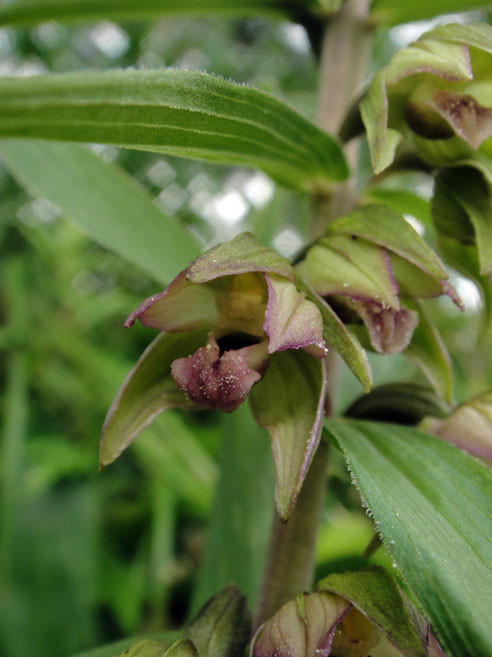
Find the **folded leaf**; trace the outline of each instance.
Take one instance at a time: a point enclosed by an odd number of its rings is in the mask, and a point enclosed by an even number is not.
[[[8,139],[0,141],[0,157],[16,178],[30,191],[47,199],[60,207],[65,216],[88,236],[146,272],[158,281],[166,283],[181,269],[200,253],[200,247],[190,234],[176,220],[161,213],[143,188],[139,187],[132,178],[117,166],[103,162],[95,153],[79,145]]]
[[[280,16],[295,14],[311,3],[304,0],[142,0],[137,3],[133,0],[15,0],[4,4],[0,8],[0,25],[30,25],[40,22],[55,20],[59,22],[69,22],[107,19],[116,20],[141,20],[145,18],[156,18],[168,16],[203,15],[213,14],[239,16],[253,15]]]
[[[18,78],[0,78],[0,137],[36,137],[44,139],[106,143],[226,164],[257,167],[286,185],[311,191],[329,188],[332,181],[345,179],[349,173],[340,144],[288,106],[268,94],[206,74],[183,70],[165,69],[160,71],[138,70],[80,73]]]
[[[293,509],[320,439],[326,389],[326,368],[324,360],[317,359],[301,350],[295,351],[289,350],[276,353],[271,356],[266,374],[253,388],[250,395],[251,407],[256,421],[270,432],[276,471],[276,485],[275,498],[278,511],[282,518],[287,519]]]
[[[382,568],[378,566],[372,566],[362,571],[331,574],[318,583],[317,590],[334,593],[346,599],[375,624],[391,643],[399,649],[407,657],[428,657],[427,645],[427,625],[411,607],[408,601],[401,592],[393,577]]]
[[[206,333],[201,331],[178,334],[161,334],[148,346],[137,363],[127,376],[109,410],[103,428],[100,449],[100,462],[103,467],[113,462],[141,431],[151,423],[155,417],[165,410],[172,407],[189,408],[192,404],[175,382],[171,374],[171,363],[178,358],[187,356],[206,343]]]
[[[331,419],[325,424],[345,453],[349,467],[365,504],[370,511],[392,557],[429,619],[442,643],[448,657],[464,657],[487,654],[492,644],[492,628],[489,615],[492,575],[492,473],[476,460],[444,442],[408,427],[394,425]]]

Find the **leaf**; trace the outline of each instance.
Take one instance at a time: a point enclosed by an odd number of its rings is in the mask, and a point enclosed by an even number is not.
[[[408,427],[375,423],[331,419],[325,425],[344,451],[350,470],[364,502],[370,511],[391,555],[442,641],[448,657],[464,657],[487,654],[492,644],[492,627],[490,623],[490,591],[492,587],[492,474],[485,466],[446,443]]]
[[[373,622],[392,644],[396,646],[407,657],[429,657],[425,645],[427,628],[425,623],[419,622],[408,602],[403,596],[393,577],[379,566],[371,566],[364,570],[356,572],[334,573],[320,581],[317,586],[317,591],[325,591],[339,595],[346,599]]]
[[[251,407],[256,421],[270,432],[276,472],[276,483],[275,498],[278,512],[283,519],[287,519],[293,509],[320,439],[326,389],[326,367],[324,361],[309,355],[302,350],[290,350],[276,353],[271,356],[266,374],[254,387],[250,394]]]
[[[160,281],[167,282],[192,259],[200,253],[199,246],[188,232],[174,220],[162,214],[154,205],[144,189],[140,188],[129,176],[116,166],[105,163],[94,153],[88,149],[78,145],[16,140],[0,140],[0,156],[5,164],[27,189],[46,198],[60,207],[64,214],[90,237],[119,255]]]
[[[131,637],[103,646],[101,646],[77,655],[76,657],[114,657],[130,647],[134,644],[145,639],[142,637]],[[176,631],[166,631],[164,632],[159,632],[148,635],[151,639],[161,642],[170,643],[174,641],[177,637]]]
[[[442,263],[436,254],[402,216],[383,204],[371,204],[362,207],[347,215],[336,219],[330,226],[330,230],[348,235],[355,235],[387,248],[415,265],[430,275],[443,280],[448,277]]]
[[[217,486],[211,515],[208,526],[205,548],[192,597],[191,612],[195,613],[217,590],[233,581],[239,586],[248,599],[250,607],[254,608],[266,557],[268,534],[273,508],[273,471],[268,436],[253,420],[248,405],[244,404],[233,413],[224,417],[224,427],[220,461],[221,473]]]
[[[203,15],[213,14],[239,16],[253,15],[280,16],[295,14],[311,3],[300,0],[142,0],[136,4],[133,0],[15,0],[3,4],[0,8],[0,25],[32,25],[39,22],[54,20],[62,22],[90,21],[103,19],[120,20],[141,20],[145,18],[156,18],[168,16]]]
[[[469,226],[473,226],[474,236],[478,252],[480,275],[486,275],[491,271],[492,265],[492,194],[491,189],[484,179],[480,172],[470,167],[461,167],[442,172],[437,175],[432,206],[433,217],[437,228],[443,229],[448,236],[461,237],[465,241],[470,241]],[[450,212],[450,205],[456,205]]]
[[[412,339],[404,354],[412,360],[420,368],[439,396],[449,403],[453,403],[453,372],[450,357],[446,347],[434,324],[433,324],[420,303],[418,307],[419,315],[419,323],[414,331]]]
[[[181,357],[185,357],[206,343],[206,332],[197,331],[180,334],[161,334],[149,345],[124,381],[108,412],[103,426],[100,450],[100,462],[103,467],[113,462],[141,431],[151,423],[155,417],[165,410],[174,407],[188,408],[191,404],[171,376],[171,363]]]
[[[165,644],[148,639],[144,639],[130,647],[121,654],[127,657],[164,657],[168,647]]]
[[[387,25],[394,25],[400,23],[404,23],[429,18],[443,14],[470,11],[480,9],[489,9],[490,3],[483,0],[433,0],[431,3],[426,0],[415,0],[412,2],[402,2],[399,0],[374,0],[371,6],[371,16],[379,23]]]
[[[45,139],[105,143],[227,164],[258,167],[283,184],[309,191],[328,189],[331,182],[345,179],[348,174],[347,164],[337,141],[273,96],[208,74],[182,70],[165,69],[157,71],[134,70],[64,74],[24,78],[0,78],[0,137],[36,137]]]

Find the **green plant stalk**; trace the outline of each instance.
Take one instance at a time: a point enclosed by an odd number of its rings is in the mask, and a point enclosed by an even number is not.
[[[266,621],[286,602],[300,592],[311,588],[314,573],[316,540],[325,503],[328,459],[328,448],[326,444],[320,444],[302,489],[295,509],[288,521],[284,523],[275,511],[271,529],[269,548],[256,615],[256,627]],[[337,14],[326,23],[320,65],[318,123],[331,134],[337,132],[348,110],[359,94],[365,79],[370,40],[370,33],[366,20],[369,3],[365,0],[347,0]],[[356,200],[355,175],[345,183],[337,185],[331,195],[315,198],[311,232],[312,237],[318,236],[333,219],[352,208]],[[331,407],[336,387],[336,374],[338,359],[332,349],[328,358],[329,402],[327,407]],[[346,155],[353,171],[357,161],[357,144],[349,143],[346,148]]]

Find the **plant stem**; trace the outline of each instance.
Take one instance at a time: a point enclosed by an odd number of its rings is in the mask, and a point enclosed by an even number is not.
[[[274,511],[269,548],[256,618],[256,627],[268,619],[286,602],[300,592],[311,589],[314,571],[316,539],[324,508],[327,477],[328,445],[321,443],[314,458],[300,494],[297,504],[289,520],[284,523]],[[369,50],[369,30],[366,24],[368,0],[346,0],[339,12],[327,22],[323,42],[320,67],[319,102],[318,120],[321,127],[332,133],[338,132],[347,111],[356,99],[365,80]],[[355,200],[355,178],[353,174],[348,181],[337,186],[330,196],[316,199],[313,215],[312,230],[313,238],[322,233],[327,224],[353,207]],[[337,361],[335,352],[331,349],[328,360],[328,367],[330,386],[328,406],[332,406],[335,386]],[[347,144],[346,155],[350,167],[354,170],[357,160],[357,144]]]

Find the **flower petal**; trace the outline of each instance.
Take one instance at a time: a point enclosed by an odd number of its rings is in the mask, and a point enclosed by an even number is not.
[[[253,272],[269,272],[278,274],[293,281],[294,273],[289,261],[271,249],[262,246],[250,232],[244,232],[227,242],[218,244],[198,258],[192,263],[187,271],[187,278],[194,283],[204,283],[220,277]]]
[[[320,360],[311,356],[302,350],[288,350],[273,354],[270,358],[268,369],[260,382],[253,388],[250,398],[253,414],[258,424],[269,431],[272,442],[272,448],[276,470],[276,487],[275,496],[278,512],[283,519],[287,519],[293,509],[320,439],[326,391],[326,367],[325,360]]]
[[[252,657],[326,657],[330,655],[332,641],[337,625],[351,606],[339,596],[325,593],[317,594],[301,594],[296,600],[292,600],[283,605],[277,613],[261,627],[252,643],[251,653]]]
[[[154,295],[143,301],[135,311],[131,313],[125,322],[125,327],[131,327],[137,318],[145,326],[168,332],[178,332],[211,327],[217,324],[219,316],[215,301],[217,291],[214,285],[198,285],[191,282],[187,279],[187,270],[183,270],[176,277],[161,293]]]
[[[308,300],[303,292],[299,292],[293,283],[277,275],[265,275],[268,287],[268,302],[265,315],[264,331],[269,337],[268,353],[272,353],[292,348],[296,349],[310,345],[315,349],[309,352],[323,358],[327,353],[322,334],[323,327],[321,314],[315,304]]]
[[[384,308],[379,305],[368,302],[354,302],[350,300],[346,300],[347,305],[357,312],[366,325],[373,348],[380,353],[399,353],[408,347],[415,329],[418,324],[419,318],[417,312],[404,308],[396,311],[390,308]]]
[[[179,386],[186,394],[190,400],[204,408],[220,409],[226,412],[232,412],[245,400],[252,386],[261,379],[261,374],[255,369],[250,368],[249,362],[253,362],[256,367],[260,368],[266,357],[266,342],[240,348],[223,351],[211,333],[207,345],[198,349],[192,356],[175,360],[172,365],[172,375]]]
[[[321,296],[332,295],[348,296],[356,300],[372,301],[399,310],[399,304],[397,295],[398,289],[393,276],[390,260],[385,249],[366,240],[341,234],[330,233],[308,251],[306,258],[299,266],[302,277]]]
[[[448,122],[456,134],[469,144],[474,150],[478,149],[482,142],[492,135],[492,108],[484,107],[470,95],[440,90],[426,103]]]
[[[199,331],[182,334],[161,334],[149,345],[124,381],[108,412],[103,426],[100,447],[100,462],[103,467],[113,462],[141,431],[147,427],[161,412],[171,407],[188,408],[193,406],[176,384],[171,375],[171,364],[174,358],[191,353],[206,340],[206,333]]]

